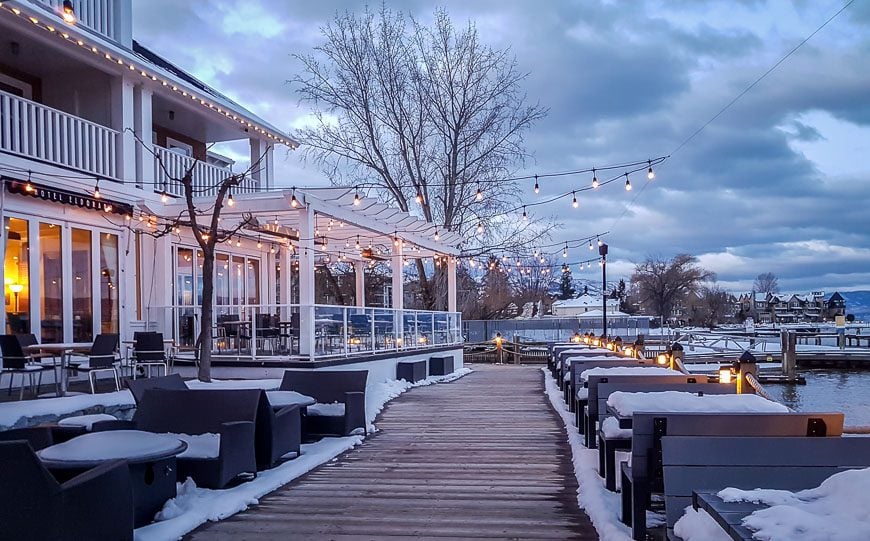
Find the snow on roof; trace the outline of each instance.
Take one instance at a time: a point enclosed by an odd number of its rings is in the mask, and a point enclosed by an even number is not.
[[[586,319],[599,318],[603,317],[603,311],[600,309],[594,309],[578,315],[577,317],[582,319]],[[608,318],[613,317],[629,317],[629,314],[623,312],[618,310],[608,310],[607,314]]]

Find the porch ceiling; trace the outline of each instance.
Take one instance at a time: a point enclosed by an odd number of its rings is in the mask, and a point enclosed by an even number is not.
[[[376,255],[387,258],[394,252],[393,241],[396,236],[405,241],[404,254],[411,258],[458,254],[461,237],[455,233],[438,230],[439,240],[434,240],[436,226],[400,210],[364,197],[359,206],[354,204],[355,190],[347,188],[301,189],[234,195],[234,207],[224,207],[222,218],[225,228],[230,229],[238,225],[244,214],[249,213],[256,219],[259,229],[245,230],[244,235],[262,238],[265,243],[271,240],[283,241],[291,237],[295,246],[305,204],[316,213],[316,228],[315,243],[317,251],[356,260],[363,259],[355,248],[358,240],[362,249],[372,247]],[[178,216],[186,210],[182,203],[167,204],[142,203],[143,212],[165,217]],[[300,204],[299,208],[293,209],[290,203],[294,193]]]

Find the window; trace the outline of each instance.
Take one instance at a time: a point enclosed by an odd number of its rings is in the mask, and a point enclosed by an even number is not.
[[[247,286],[246,284],[247,302],[250,305],[254,305],[259,304],[260,300],[259,290],[260,278],[259,272],[260,262],[258,259],[248,259],[247,272]]]
[[[16,96],[30,100],[33,100],[33,86],[30,84],[3,73],[0,73],[0,90]]]
[[[58,343],[63,341],[63,283],[62,260],[62,229],[59,225],[51,223],[39,223],[39,269],[42,292],[40,300],[41,314],[41,341],[45,343]]]
[[[188,248],[178,248],[176,260],[176,304],[184,306],[193,305],[193,250]]]
[[[5,253],[4,272],[5,282],[4,287],[6,322],[6,330],[7,334],[30,333],[30,290],[29,259],[29,241],[28,220],[16,218],[5,218]]]
[[[231,279],[230,258],[229,254],[217,253],[215,260],[214,303],[219,306],[218,313],[222,314],[226,312],[226,307],[230,302],[230,287]]]
[[[119,333],[119,280],[118,235],[106,233],[100,236],[100,295],[101,333]]]
[[[168,149],[179,154],[189,157],[193,157],[193,149],[192,145],[179,141],[170,137],[166,137],[166,145]]]
[[[88,342],[93,340],[93,313],[92,248],[91,231],[83,229],[72,228],[71,233],[72,306],[73,342]]]

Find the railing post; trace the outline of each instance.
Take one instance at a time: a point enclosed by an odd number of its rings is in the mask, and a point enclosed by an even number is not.
[[[348,340],[349,340],[348,325],[348,317],[347,308],[343,306],[342,310],[343,328],[343,344],[344,356],[347,357],[349,353]]]

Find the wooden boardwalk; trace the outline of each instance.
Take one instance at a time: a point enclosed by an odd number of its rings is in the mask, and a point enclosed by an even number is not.
[[[259,505],[224,521],[205,525],[186,538],[195,540],[228,540],[303,539],[309,540],[416,539],[598,539],[590,520],[577,506],[577,487],[564,430],[543,393],[543,372],[536,367],[474,365],[475,372],[454,382],[414,389],[389,404],[376,423],[380,431],[357,448],[262,499]]]

